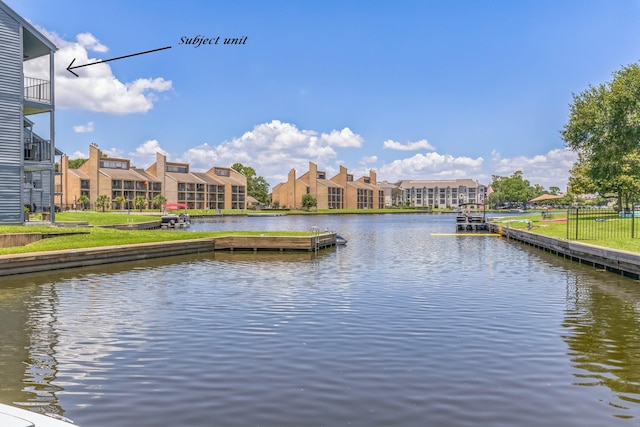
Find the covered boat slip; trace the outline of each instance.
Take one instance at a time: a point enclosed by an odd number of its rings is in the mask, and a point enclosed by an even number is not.
[[[487,226],[484,215],[475,215],[459,213],[456,218],[456,231],[487,231]]]

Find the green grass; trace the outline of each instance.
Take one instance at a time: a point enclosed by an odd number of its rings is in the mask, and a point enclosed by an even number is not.
[[[89,211],[65,212],[56,214],[56,221],[63,222],[77,222],[90,223],[88,227],[78,227],[68,228],[42,225],[14,226],[0,226],[0,233],[21,233],[30,232],[53,233],[69,233],[69,235],[44,239],[25,246],[5,248],[0,248],[0,255],[24,253],[41,251],[66,250],[83,248],[181,240],[233,235],[299,236],[307,236],[311,234],[307,231],[279,231],[275,232],[257,231],[199,231],[153,230],[119,230],[111,228],[104,228],[99,226],[109,225],[146,222],[159,220],[159,214],[156,210],[155,215],[149,215],[150,211],[141,213],[132,211],[130,214],[111,211],[103,212]],[[79,231],[89,232],[89,234],[71,234]]]
[[[566,239],[567,235],[567,222],[541,222],[541,217],[539,213],[533,215],[510,217],[506,217],[501,220],[496,221],[500,226],[518,229],[527,229],[527,224],[518,222],[508,222],[513,219],[522,220],[531,220],[533,226],[530,231],[539,234],[560,239]],[[608,238],[581,240],[577,240],[578,242],[620,250],[640,253],[640,236],[637,238]],[[630,235],[630,221],[623,219],[619,219],[624,222],[622,226],[623,231],[626,227],[628,231],[627,235]],[[604,227],[607,225],[604,223],[594,223],[594,231],[598,231],[596,227]],[[566,214],[557,214],[553,219],[566,218]],[[583,218],[582,221],[589,221],[589,218]],[[597,215],[593,219],[595,219]]]
[[[142,214],[135,212],[131,214],[109,211],[105,212],[89,211],[82,211],[80,212],[63,212],[55,214],[55,220],[58,222],[87,222],[92,225],[104,225],[125,224],[130,222],[139,223],[159,220],[158,216]]]
[[[90,234],[62,236],[40,240],[29,245],[5,248],[0,248],[0,255],[25,253],[43,251],[61,250],[142,243],[161,242],[234,235],[252,236],[256,235],[275,236],[309,236],[310,232],[280,231],[275,232],[259,231],[220,231],[216,232],[206,231],[197,232],[168,230],[121,230],[97,227],[93,228],[87,227],[78,227],[67,231],[89,231]],[[46,227],[48,232],[62,230],[55,227]],[[0,232],[5,232],[6,227],[0,227]]]

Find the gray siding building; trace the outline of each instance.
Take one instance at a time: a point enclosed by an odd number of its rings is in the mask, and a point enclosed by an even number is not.
[[[50,219],[54,221],[54,161],[56,153],[54,139],[54,59],[55,45],[30,24],[0,0],[0,224],[22,224],[25,218],[25,205],[31,210],[51,212]],[[24,75],[30,61],[39,61],[34,69],[42,70],[39,75]]]

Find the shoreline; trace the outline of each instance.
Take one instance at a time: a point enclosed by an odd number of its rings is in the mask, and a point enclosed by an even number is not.
[[[580,242],[540,235],[527,230],[510,228],[493,223],[488,223],[488,230],[493,233],[499,234],[503,237],[553,254],[567,259],[631,278],[636,280],[640,280],[640,253],[602,247]]]
[[[323,233],[318,235],[304,236],[243,236],[239,235],[199,238],[195,239],[119,245],[25,253],[19,254],[0,255],[0,276],[7,276],[65,269],[148,259],[220,251],[240,251],[317,252],[337,245],[336,233]]]

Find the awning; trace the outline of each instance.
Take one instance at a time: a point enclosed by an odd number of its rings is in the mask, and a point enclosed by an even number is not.
[[[163,204],[163,208],[168,211],[170,210],[185,209],[187,208],[186,204],[178,203],[168,203],[164,205]]]
[[[565,197],[561,195],[544,194],[528,201],[531,203],[532,202],[538,202],[542,201],[560,199]]]

